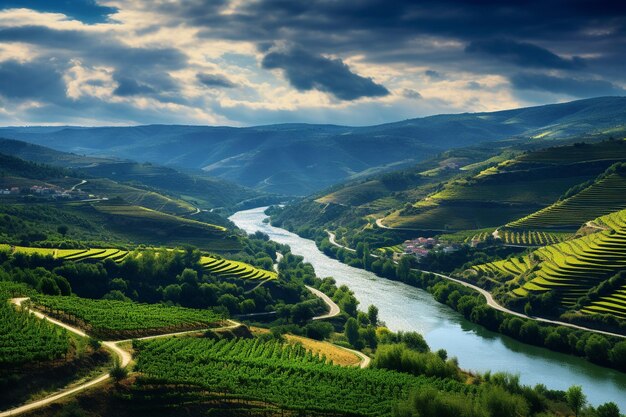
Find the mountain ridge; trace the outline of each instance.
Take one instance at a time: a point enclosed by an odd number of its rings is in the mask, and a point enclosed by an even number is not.
[[[181,169],[202,169],[210,175],[220,177],[257,190],[292,195],[306,195],[351,178],[363,172],[384,172],[390,164],[411,165],[449,149],[516,138],[530,141],[585,137],[606,137],[626,131],[626,97],[601,97],[564,103],[488,112],[437,115],[371,126],[351,126],[294,123],[245,127],[178,125],[150,125],[126,127],[14,127],[0,128],[0,135],[49,147],[62,151],[96,156],[138,160]]]

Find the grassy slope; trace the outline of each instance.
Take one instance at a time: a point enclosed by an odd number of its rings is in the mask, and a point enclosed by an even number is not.
[[[433,230],[453,230],[476,229],[505,224],[525,216],[551,204],[570,188],[585,181],[595,178],[613,163],[626,160],[626,142],[619,140],[592,144],[557,147],[526,153],[483,170],[478,173],[465,178],[458,178],[447,182],[441,190],[417,202],[412,208],[394,212],[384,219],[384,224],[391,227]]]
[[[262,198],[263,194],[220,179],[209,177],[201,173],[188,174],[163,166],[104,158],[98,158],[57,151],[49,148],[14,140],[0,139],[0,152],[33,162],[47,164],[70,169],[78,176],[104,178],[117,182],[118,187],[126,186],[130,189],[142,189],[139,195],[156,191],[161,194],[166,193],[173,199],[180,200],[205,208],[224,207],[232,207],[244,201]],[[128,193],[128,189],[118,191],[122,194]],[[104,187],[111,187],[111,184],[99,184]],[[134,196],[128,200],[132,201],[138,197]]]

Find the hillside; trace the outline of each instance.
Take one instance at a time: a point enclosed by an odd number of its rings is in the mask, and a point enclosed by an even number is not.
[[[150,189],[133,187],[104,178],[90,178],[86,180],[76,177],[80,172],[33,163],[10,156],[0,154],[2,165],[0,169],[0,212],[3,216],[0,226],[0,240],[14,244],[55,244],[67,240],[73,240],[73,245],[80,245],[86,242],[97,245],[107,244],[112,245],[165,244],[170,246],[194,244],[202,248],[217,251],[227,251],[238,250],[240,246],[238,239],[230,234],[226,228],[211,222],[228,225],[227,221],[216,214],[198,212],[195,207],[184,201],[164,195]]]
[[[591,183],[572,191],[572,195],[528,216],[509,223],[505,227],[514,229],[577,230],[585,221],[626,208],[626,170],[624,164],[619,164],[612,167],[605,173]]]
[[[576,309],[588,314],[611,314],[622,319],[626,318],[626,302],[621,295],[623,288],[614,288],[615,292],[607,297],[597,297],[598,288],[605,287],[608,280],[626,268],[626,209],[594,220],[593,224],[605,229],[591,234],[541,248],[528,255],[472,267],[478,278],[485,276],[495,281],[504,288],[511,288],[511,295],[518,297],[526,297],[530,294],[552,294],[552,300],[560,304],[563,308]]]
[[[405,228],[419,230],[462,230],[495,227],[512,222],[553,204],[561,196],[573,187],[593,179],[615,163],[626,160],[626,140],[613,140],[593,144],[579,143],[572,145],[547,148],[542,150],[523,153],[467,176],[455,178],[443,184],[440,190],[418,201],[411,206],[396,211],[382,220],[383,225],[394,228]]]
[[[184,173],[168,167],[119,159],[92,157],[57,151],[53,149],[20,141],[5,139],[0,139],[0,152],[9,155],[32,162],[66,168],[83,177],[92,177],[105,178],[134,187],[146,188],[158,191],[205,209],[224,207],[229,208],[240,205],[256,204],[257,199],[261,203],[275,201],[275,197],[240,186],[225,180],[210,177],[200,170],[196,170],[191,173]]]
[[[495,112],[434,116],[375,126],[362,127],[292,124],[238,128],[224,127],[155,125],[131,127],[80,128],[76,127],[6,128],[0,130],[2,136],[47,146],[58,150],[89,155],[130,159],[186,169],[203,169],[209,174],[264,191],[295,195],[306,195],[363,173],[373,173],[416,163],[446,150],[516,137],[549,140],[586,136],[618,135],[626,129],[626,97],[606,97],[552,105]]]

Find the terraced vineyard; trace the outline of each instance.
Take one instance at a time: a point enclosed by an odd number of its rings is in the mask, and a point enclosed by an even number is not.
[[[122,262],[131,252],[112,248],[106,249],[67,249],[45,248],[0,245],[0,250],[13,250],[14,253],[20,253],[28,255],[37,254],[43,256],[50,256],[56,259],[79,262],[92,260],[99,261],[110,259],[118,263]],[[272,271],[267,271],[242,262],[217,258],[205,255],[201,257],[200,263],[206,271],[219,278],[234,278],[250,280],[274,280],[278,279],[278,274]]]
[[[202,256],[200,262],[204,269],[211,274],[220,278],[234,278],[252,280],[273,280],[278,279],[278,275],[274,272],[257,268],[245,263],[231,260],[214,258],[209,256]]]
[[[512,230],[507,228],[505,229],[499,229],[498,236],[504,243],[509,245],[530,246],[543,246],[557,244],[573,236],[569,233],[551,232],[532,230]]]
[[[38,295],[31,298],[33,303],[47,314],[51,315],[78,325],[94,336],[105,339],[116,338],[128,338],[180,331],[200,329],[217,326],[223,318],[211,310],[201,310],[170,306],[162,304],[143,304],[122,301],[85,299],[73,296],[50,296]]]
[[[12,288],[17,286],[12,283],[0,283],[0,369],[10,370],[23,364],[54,360],[64,357],[70,348],[70,338],[65,330],[38,318],[25,311],[19,310],[8,302],[8,299],[14,296],[14,292]]]
[[[90,249],[67,249],[45,248],[14,246],[12,251],[15,253],[20,253],[28,255],[37,254],[41,256],[50,256],[56,259],[73,261],[92,260],[101,260],[110,259],[119,263],[128,255],[128,251],[113,248],[105,249],[96,248]]]
[[[447,391],[471,392],[476,388],[456,381],[412,376],[408,374],[376,369],[363,369],[336,366],[300,347],[251,339],[216,340],[193,338],[182,338],[134,342],[134,347],[137,351],[137,369],[148,377],[165,384],[191,384],[233,397],[239,397],[271,403],[284,408],[340,414],[372,416],[391,416],[393,404],[400,398],[406,398],[410,389],[427,385]]]
[[[588,220],[621,210],[626,208],[626,175],[614,173],[596,182],[573,196],[553,204],[528,216],[507,224],[507,228],[524,229],[541,229],[545,230],[564,229],[577,229]]]
[[[581,309],[582,312],[590,314],[611,314],[626,320],[626,286],[622,286],[622,287],[614,291],[608,295],[602,297],[598,300],[593,301]]]
[[[621,140],[587,144],[580,144],[543,149],[513,156],[513,158],[502,161],[477,173],[473,172],[462,178],[458,176],[447,182],[436,192],[418,201],[412,206],[407,206],[388,215],[383,221],[388,227],[427,230],[455,231],[512,225],[517,221],[550,206],[571,188],[595,179],[616,163],[626,162],[626,141]],[[623,179],[609,177],[592,192],[579,196],[580,204],[588,206],[588,211],[579,213],[562,221],[575,223],[574,230],[580,225],[579,218],[591,219],[608,212],[593,209],[598,206],[606,206],[606,210],[618,210],[626,207],[623,203]],[[515,227],[526,230],[534,230],[534,225],[530,224],[515,224]],[[601,195],[607,195],[607,200],[592,200]],[[612,203],[613,199],[618,199],[618,203]],[[573,205],[572,213],[576,211]]]
[[[391,254],[391,255],[395,253],[404,253],[404,249],[402,244],[398,244],[398,245],[383,247],[376,249],[376,251],[381,253],[384,254]]]
[[[578,298],[584,295],[591,289],[617,272],[626,268],[626,209],[614,214],[597,219],[595,223],[610,224],[612,229],[599,232],[579,238],[540,248],[528,256],[476,266],[472,268],[502,282],[510,281],[519,287],[512,291],[515,295],[524,296],[531,292],[541,292],[552,291],[556,293],[562,305],[566,307],[572,307]],[[524,281],[518,282],[519,276],[524,276]],[[587,308],[587,312],[594,311]]]

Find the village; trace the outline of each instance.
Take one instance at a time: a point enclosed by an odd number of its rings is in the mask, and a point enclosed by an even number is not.
[[[407,240],[401,245],[403,251],[394,253],[394,259],[399,258],[404,255],[411,255],[417,257],[418,259],[426,256],[431,252],[436,251],[440,251],[447,254],[459,250],[460,245],[456,244],[447,244],[433,237],[418,237],[418,238]]]
[[[1,189],[0,190],[0,197],[13,196],[17,197],[18,196],[24,197],[29,196],[33,196],[51,200],[83,200],[89,198],[96,198],[94,196],[77,189],[71,190],[67,190],[56,187],[34,185],[29,187],[17,187],[17,186]]]

